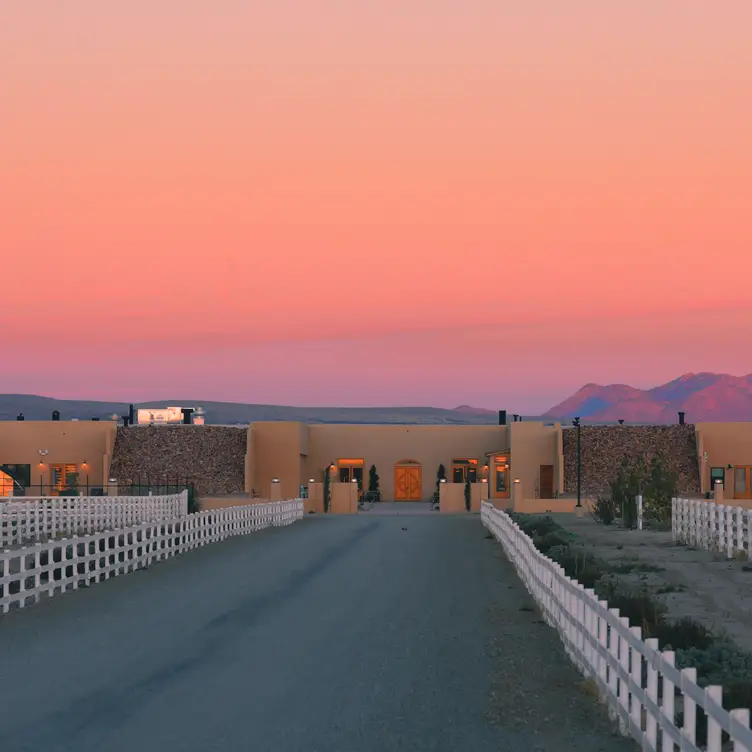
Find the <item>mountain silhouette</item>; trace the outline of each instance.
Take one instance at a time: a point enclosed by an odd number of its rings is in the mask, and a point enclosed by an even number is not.
[[[685,412],[687,422],[703,422],[752,421],[752,374],[740,377],[705,372],[696,374],[688,373],[668,383],[646,390],[638,389],[625,384],[601,385],[591,383],[586,385],[573,395],[546,412],[543,417],[550,419],[563,419],[578,416],[593,422],[615,422],[622,418],[625,422],[654,423],[673,423],[677,421],[679,411]]]

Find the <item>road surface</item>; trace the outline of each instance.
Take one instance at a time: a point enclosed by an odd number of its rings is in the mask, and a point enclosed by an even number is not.
[[[197,550],[150,568],[47,601],[0,619],[0,751],[75,750],[79,752],[207,752],[214,750],[273,752],[461,752],[634,750],[631,742],[617,736],[566,657],[554,632],[543,624],[497,543],[488,537],[477,516],[367,515],[308,518],[290,527],[272,529]]]

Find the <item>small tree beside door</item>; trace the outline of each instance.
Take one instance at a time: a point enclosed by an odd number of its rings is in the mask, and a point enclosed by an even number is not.
[[[379,476],[375,465],[371,465],[369,472],[368,495],[370,501],[380,501]]]
[[[437,472],[436,485],[434,496],[434,502],[438,503],[440,500],[440,490],[442,481],[446,480],[446,474],[445,467],[443,464],[439,464]]]

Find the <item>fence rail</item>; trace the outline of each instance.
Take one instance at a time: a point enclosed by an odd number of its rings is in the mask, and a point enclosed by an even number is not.
[[[147,567],[153,563],[229,537],[249,534],[270,526],[289,525],[303,517],[303,503],[299,500],[241,506],[213,511],[201,512],[168,520],[152,521],[117,530],[109,530],[47,542],[0,553],[0,613],[5,614],[12,608],[21,608],[39,601],[41,597],[78,589],[116,576]]]
[[[91,533],[108,529],[122,528],[148,521],[165,520],[183,517],[188,513],[188,493],[160,496],[136,497],[26,497],[22,500],[11,500],[0,504],[0,546],[4,547],[40,541],[66,534]]]
[[[749,709],[725,710],[722,705],[722,686],[699,687],[695,668],[676,669],[674,651],[660,651],[657,638],[642,639],[642,628],[630,626],[629,620],[576,581],[565,575],[563,568],[539,552],[530,539],[505,513],[484,501],[481,506],[481,521],[501,544],[526,587],[538,604],[546,622],[558,631],[568,654],[580,671],[597,685],[601,698],[608,706],[612,716],[618,718],[622,733],[630,735],[648,750],[692,752],[701,750],[697,742],[698,710],[707,716],[707,752],[721,752],[725,733],[731,741],[735,752],[750,752],[752,748]]]
[[[672,534],[675,542],[724,553],[730,558],[740,555],[748,559],[752,559],[752,524],[750,524],[750,510],[702,500],[675,498],[672,502]]]

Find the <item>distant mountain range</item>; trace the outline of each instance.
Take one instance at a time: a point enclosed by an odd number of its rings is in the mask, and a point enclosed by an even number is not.
[[[589,384],[561,403],[551,408],[543,417],[547,419],[563,419],[579,416],[589,422],[615,422],[621,418],[628,423],[677,423],[679,411],[685,411],[687,422],[719,421],[752,421],[752,374],[740,377],[723,374],[703,373],[688,373],[674,380],[651,389],[643,390],[622,384],[607,385]]]
[[[245,424],[255,421],[299,421],[309,423],[391,424],[467,425],[497,423],[498,412],[465,406],[454,409],[427,407],[299,407],[176,399],[134,403],[135,408],[178,406],[200,406],[204,408],[207,424]],[[108,419],[114,414],[120,416],[127,415],[129,403],[82,400],[63,400],[33,395],[8,394],[0,396],[0,420],[14,420],[20,412],[28,420],[50,420],[54,410],[59,411],[62,421],[71,419],[88,420],[92,418]]]
[[[702,373],[684,375],[666,384],[645,391],[623,384],[605,385],[589,384],[541,416],[525,416],[524,420],[567,420],[579,415],[587,423],[614,423],[622,418],[626,423],[676,423],[678,411],[685,411],[687,422],[716,421],[752,421],[752,375],[737,377],[723,374]],[[208,424],[246,424],[250,422],[283,420],[310,423],[464,425],[496,424],[498,419],[498,411],[464,405],[451,409],[428,407],[300,407],[177,399],[134,403],[134,407],[203,406]],[[80,400],[63,400],[33,395],[0,394],[0,420],[13,420],[22,412],[27,420],[49,420],[56,409],[63,419],[89,420],[94,417],[106,419],[127,414],[129,403]]]

